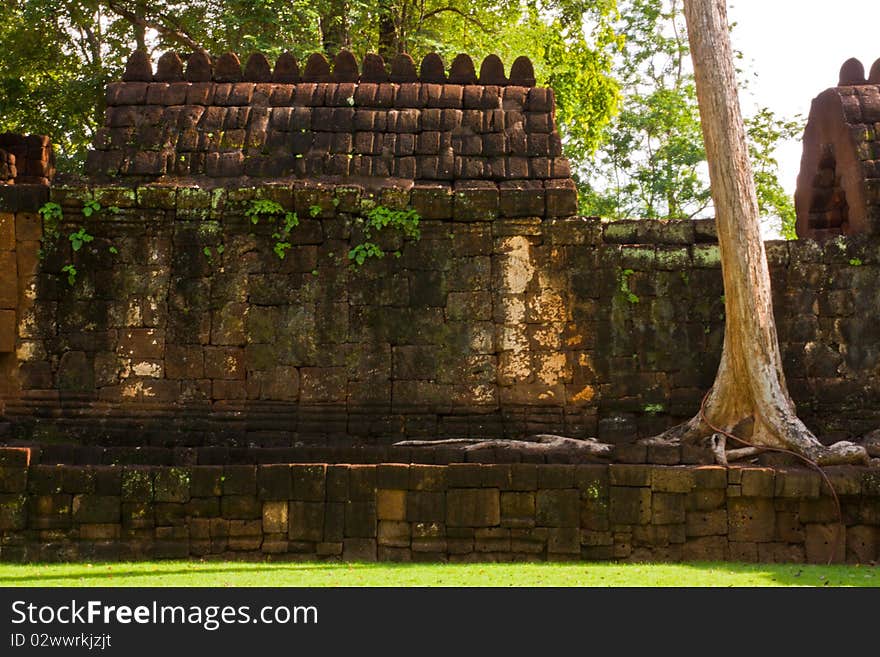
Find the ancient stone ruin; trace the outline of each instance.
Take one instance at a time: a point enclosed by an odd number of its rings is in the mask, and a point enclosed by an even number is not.
[[[710,449],[636,443],[694,415],[717,369],[723,336],[724,304],[714,221],[604,221],[578,216],[577,195],[555,126],[553,90],[536,86],[531,62],[521,57],[508,70],[496,56],[476,65],[462,54],[448,67],[434,54],[417,65],[404,54],[387,65],[377,56],[293,59],[219,57],[163,55],[154,69],[145,54],[134,54],[121,81],[108,86],[106,122],[88,159],[87,178],[52,179],[51,151],[44,137],[0,140],[0,218],[0,447],[0,560],[225,556],[372,559],[716,559],[871,562],[879,555],[880,481],[875,470],[845,466],[827,469],[844,508],[841,526],[827,485],[818,473],[770,459],[731,468],[714,466]],[[859,437],[880,426],[880,309],[874,292],[880,284],[877,243],[868,230],[860,238],[767,243],[788,386],[806,423],[825,441]],[[612,444],[605,455],[515,448],[492,440],[530,440],[544,433]],[[841,175],[841,148],[831,140],[835,174],[815,177],[846,190],[848,229],[822,209],[822,231],[854,232],[856,198]],[[398,445],[403,441],[467,438],[487,441],[477,450],[452,442],[430,449]],[[807,169],[829,170],[827,158]]]
[[[796,194],[797,236],[825,239],[839,235],[876,234],[880,231],[880,60],[875,62],[867,78],[862,63],[850,58],[841,68],[838,86],[828,89],[813,100],[804,138],[804,148]]]

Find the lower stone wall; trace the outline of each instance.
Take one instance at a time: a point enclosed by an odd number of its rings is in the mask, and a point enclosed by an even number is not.
[[[32,465],[28,449],[4,449],[0,451],[0,559],[5,562],[182,558],[480,561],[499,560],[716,560],[825,563],[837,543],[834,560],[861,563],[876,561],[880,542],[880,474],[869,469],[844,466],[826,469],[841,502],[844,527],[838,524],[835,504],[819,474],[805,469],[773,469],[756,467],[528,464],[486,465],[472,462],[443,465],[389,464],[288,464],[167,467]]]

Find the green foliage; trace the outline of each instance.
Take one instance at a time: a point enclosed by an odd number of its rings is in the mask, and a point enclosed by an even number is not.
[[[266,199],[256,199],[251,201],[245,215],[255,225],[264,220],[274,223],[281,221],[280,226],[271,234],[274,240],[273,251],[279,259],[284,259],[292,245],[289,239],[292,230],[300,224],[296,212],[287,211],[277,202]],[[320,213],[320,207],[312,206],[317,208]]]
[[[857,258],[853,258],[849,260],[849,264],[852,266],[862,266],[863,263],[861,259]]]
[[[417,241],[421,238],[421,232],[419,226],[420,218],[417,212],[411,208],[397,210],[368,202],[362,205],[366,210],[363,226],[364,241],[353,246],[347,255],[353,265],[361,266],[370,258],[380,259],[385,257],[386,253],[379,245],[372,241],[376,235],[387,229],[399,231],[406,240]],[[393,255],[399,258],[402,254],[396,250]]]
[[[649,403],[644,406],[643,410],[647,413],[653,415],[663,412],[665,410],[663,405],[658,403]]]
[[[58,225],[62,218],[63,214],[61,206],[57,203],[53,202],[47,202],[37,210],[44,222],[44,229],[47,235],[51,237],[57,236],[58,232]]]
[[[681,0],[620,0],[620,20],[613,26],[625,42],[620,54],[612,69],[619,78],[621,89],[620,113],[612,119],[604,134],[604,140],[591,166],[575,167],[583,213],[614,219],[631,218],[691,218],[704,215],[710,210],[711,198],[694,81]],[[778,144],[798,134],[802,127],[799,122],[780,119],[765,108],[747,121],[761,216],[789,238],[793,237],[794,207],[778,180],[778,165],[771,155]]]
[[[427,52],[438,51],[448,65],[456,54],[467,51],[477,62],[490,53],[497,53],[509,67],[516,56],[527,55],[533,60],[538,84],[553,86],[557,93],[558,119],[565,135],[564,146],[567,154],[579,162],[595,150],[617,101],[617,84],[609,72],[619,41],[612,28],[616,6],[615,0],[561,0],[505,2],[438,0],[365,1],[311,0],[85,0],[81,2],[32,0],[3,3],[0,7],[0,50],[5,53],[0,65],[0,130],[49,134],[57,146],[59,171],[76,171],[81,166],[88,146],[103,122],[105,84],[120,78],[126,59],[134,48],[146,48],[154,61],[166,50],[187,53],[202,50],[210,53],[263,51],[271,58],[288,49],[302,62],[310,52],[321,51],[331,57],[344,45],[355,53],[380,52],[389,61],[396,52],[408,51],[418,62]]]
[[[636,304],[640,302],[640,298],[629,289],[629,277],[636,273],[631,269],[625,269],[621,271],[619,278],[619,290],[625,300],[632,304]]]
[[[790,241],[796,238],[796,213],[792,197],[785,191],[778,179],[778,162],[773,156],[773,151],[779,142],[796,138],[803,132],[804,124],[800,116],[792,120],[779,119],[769,108],[762,108],[753,116],[745,120],[749,141],[749,153],[754,172],[754,176],[761,217],[770,223],[774,230]]]
[[[315,218],[319,216],[322,212],[322,208],[318,205],[313,205],[309,207],[309,213],[310,217]]]
[[[94,200],[88,200],[83,204],[82,213],[84,217],[88,218],[102,209],[100,203]]]
[[[71,243],[71,246],[74,252],[79,251],[85,243],[93,241],[94,237],[86,231],[85,227],[80,227],[78,230],[70,234],[68,238]]]
[[[72,287],[75,283],[78,272],[76,268],[73,264],[69,263],[62,267],[61,272],[67,274],[67,278],[68,284]]]
[[[616,26],[625,43],[613,69],[619,75],[622,91],[621,110],[606,130],[604,142],[589,173],[589,183],[581,176],[583,212],[611,218],[686,218],[695,216],[706,208],[710,199],[708,183],[700,174],[700,167],[705,161],[694,80],[689,68],[689,52],[680,3],[674,0],[621,0],[621,19]]]

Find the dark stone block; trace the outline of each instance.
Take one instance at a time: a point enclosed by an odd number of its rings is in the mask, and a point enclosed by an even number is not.
[[[288,535],[291,540],[318,542],[324,540],[324,514],[325,504],[320,502],[297,502],[290,502],[289,511],[289,528]]]
[[[264,54],[260,53],[252,53],[249,57],[246,63],[243,76],[244,81],[251,82],[263,83],[272,81],[272,71],[270,63]]]
[[[290,84],[294,84],[300,81],[299,68],[297,61],[293,54],[289,52],[282,53],[276,62],[272,77],[272,81],[276,83]]]
[[[262,518],[262,504],[255,494],[239,495],[230,495],[224,494],[221,498],[221,515],[227,519],[255,519]]]
[[[538,526],[547,527],[578,527],[580,520],[580,496],[578,490],[573,489],[543,490],[538,490],[536,497],[536,521]]]
[[[361,80],[365,82],[378,83],[389,81],[389,77],[385,67],[385,63],[383,59],[379,54],[369,53],[364,56],[362,67]]]
[[[527,217],[543,217],[545,212],[545,193],[541,181],[520,180],[515,182],[509,181],[504,181],[499,184],[500,203],[499,201],[500,217],[504,218]]]
[[[483,60],[480,68],[479,81],[481,85],[505,85],[508,81],[505,75],[503,62],[497,55],[491,54]],[[522,63],[519,68],[522,68]]]
[[[149,56],[146,51],[138,49],[134,51],[127,61],[122,78],[123,82],[148,82],[152,81],[153,77],[152,65]]]
[[[446,524],[450,527],[492,527],[500,525],[500,494],[498,489],[451,489],[447,492],[446,501]]]
[[[101,496],[89,494],[74,495],[71,508],[73,521],[79,523],[119,523],[121,519],[121,499],[117,496]]]
[[[157,82],[177,82],[184,81],[183,62],[175,52],[169,51],[163,54],[159,59],[157,63],[157,69],[154,78]],[[167,103],[170,104],[183,104],[181,103]]]
[[[300,501],[319,502],[324,501],[326,488],[325,483],[326,467],[322,464],[316,464],[314,465],[294,465],[290,466],[290,472],[293,488],[293,499]]]
[[[651,490],[647,488],[642,488],[611,486],[610,493],[610,517],[615,523],[626,525],[648,524],[651,520]]]
[[[357,61],[352,53],[346,50],[342,50],[334,57],[332,77],[333,81],[338,82],[358,82],[360,75]]]
[[[396,83],[413,83],[420,80],[411,56],[405,53],[398,53],[391,62],[390,81]]]
[[[476,84],[477,78],[473,61],[467,54],[458,54],[453,60],[450,69],[449,78],[449,82],[453,84],[471,85]],[[488,83],[480,81],[483,85]]]
[[[301,76],[303,82],[312,83],[318,83],[329,82],[331,78],[330,64],[324,55],[320,53],[312,53],[308,58]]]
[[[422,59],[419,74],[419,80],[423,83],[440,84],[444,84],[446,81],[445,67],[441,57],[436,53],[430,53]],[[394,81],[394,72],[392,68],[392,81]]]
[[[257,490],[256,477],[256,467],[251,465],[228,465],[223,468],[222,479],[222,492],[224,496],[231,495],[255,495]]]
[[[520,55],[513,63],[510,70],[509,84],[521,87],[534,87],[535,83],[535,75],[533,65],[529,58]]]
[[[348,501],[345,506],[345,529],[344,533],[346,538],[375,538],[377,533],[377,522],[375,502],[360,502]]]
[[[293,490],[291,475],[291,466],[284,464],[268,464],[257,467],[257,484],[259,497],[263,500],[290,500]]]

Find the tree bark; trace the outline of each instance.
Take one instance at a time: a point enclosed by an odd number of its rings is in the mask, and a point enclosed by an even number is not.
[[[717,428],[729,434],[745,419],[753,419],[753,432],[743,444],[789,450],[819,463],[866,462],[868,458],[865,448],[846,442],[824,447],[799,419],[786,387],[773,312],[770,281],[764,246],[759,229],[759,214],[754,181],[737,91],[725,0],[685,0],[684,4],[716,218],[726,309],[725,335],[721,360],[714,385],[699,414],[686,424],[673,428],[654,440],[695,442],[714,434]],[[727,444],[731,448],[744,446]]]
[[[390,62],[396,54],[400,51],[399,44],[399,37],[394,7],[391,3],[386,0],[378,3],[378,54],[382,56],[386,62]]]
[[[325,54],[331,59],[341,50],[350,46],[349,28],[347,15],[349,10],[347,0],[332,0],[326,5],[325,12],[319,16],[319,24],[322,36],[322,46]]]

